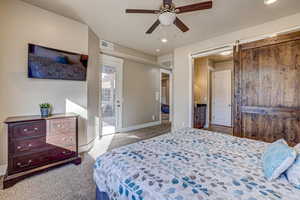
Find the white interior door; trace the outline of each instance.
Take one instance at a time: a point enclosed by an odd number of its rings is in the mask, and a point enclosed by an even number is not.
[[[108,56],[103,56],[102,73],[102,78],[101,107],[102,131],[102,135],[106,135],[115,133],[119,132],[122,127],[122,106],[123,102],[122,93],[122,80],[123,74],[122,65],[123,61],[120,59]]]
[[[232,85],[231,74],[231,70],[225,70],[223,71],[218,71],[212,72],[212,120],[211,124],[218,125],[228,126],[232,126],[232,111],[231,98],[232,98],[231,94],[232,90],[231,85]]]

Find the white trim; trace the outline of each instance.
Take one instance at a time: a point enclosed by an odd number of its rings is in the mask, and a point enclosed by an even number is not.
[[[123,128],[122,127],[121,132],[127,132],[136,130],[149,127],[154,126],[160,125],[161,123],[161,121],[154,121],[156,122],[151,122],[137,125],[128,127],[127,128]]]
[[[80,153],[87,152],[92,148],[93,148],[94,145],[97,138],[98,140],[99,136],[96,136],[94,139],[87,144],[79,146],[78,148],[78,152]]]
[[[124,100],[123,95],[123,70],[124,60],[120,58],[115,57],[102,54],[101,55],[101,66],[106,65],[116,67],[118,71],[119,76],[117,77],[118,81],[117,90],[118,88],[118,97],[120,101],[120,111],[118,115],[117,125],[116,128],[116,132],[120,132],[122,130],[122,126],[123,104]],[[100,113],[102,113],[101,110],[101,105],[100,108]],[[102,124],[101,122],[101,126],[102,128]],[[99,115],[102,116],[102,114]],[[102,130],[101,133],[102,135]],[[102,75],[102,72],[101,73]]]
[[[160,110],[159,113],[159,119],[160,123],[162,121],[161,114],[162,114],[161,110],[161,106],[162,98],[161,99],[162,93],[162,73],[168,74],[169,76],[170,83],[169,88],[169,121],[172,122],[173,116],[173,85],[173,73],[169,70],[164,69],[160,69],[160,73],[159,94],[160,94],[159,101]]]
[[[195,53],[189,55],[189,126],[191,129],[194,125],[194,119],[193,121],[194,115],[194,91],[193,87],[194,81],[194,62],[196,58],[205,57],[211,55],[220,53],[226,51],[233,50],[233,45],[227,44],[229,45],[224,45],[213,48],[212,48]],[[206,126],[208,126],[207,124],[206,122]],[[209,127],[204,127],[207,128]]]
[[[203,51],[191,54],[191,57],[194,58],[205,57],[213,54],[217,54],[222,52],[227,51],[233,50],[233,45],[225,45],[227,46],[223,46],[215,48],[204,50]]]
[[[3,190],[5,188],[3,186],[4,178],[6,175],[7,169],[7,165],[6,164],[4,165],[0,165],[0,190]]]
[[[193,121],[194,115],[194,94],[193,90],[194,76],[194,59],[190,54],[189,59],[189,89],[188,87],[189,93],[189,106],[188,104],[189,110],[188,127],[193,128],[194,126],[194,119]]]
[[[6,173],[7,168],[7,164],[3,164],[5,165],[0,165],[0,177],[5,175]]]

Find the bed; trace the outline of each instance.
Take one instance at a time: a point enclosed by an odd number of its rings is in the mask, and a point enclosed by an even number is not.
[[[94,168],[94,177],[97,187],[97,200],[277,200],[281,199],[292,200],[300,200],[300,191],[289,184],[284,176],[272,182],[267,181],[264,177],[262,169],[261,158],[267,144],[263,142],[240,138],[218,133],[195,129],[183,129],[148,140],[122,147],[109,152],[97,158]]]

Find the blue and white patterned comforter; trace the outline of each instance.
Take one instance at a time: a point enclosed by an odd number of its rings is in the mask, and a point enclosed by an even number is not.
[[[99,157],[96,162],[94,172],[94,179],[97,185],[100,190],[107,193],[111,200],[276,200],[280,199],[293,200],[300,200],[300,191],[289,184],[285,178],[283,177],[273,182],[268,182],[263,175],[261,159],[262,155],[267,143],[246,139],[239,138],[207,131],[191,129],[184,129],[148,140],[122,147],[107,153]]]

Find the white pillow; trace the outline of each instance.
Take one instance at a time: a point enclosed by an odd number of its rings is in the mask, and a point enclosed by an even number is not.
[[[295,161],[291,167],[286,171],[286,176],[289,182],[295,187],[299,189],[300,189],[300,144],[298,144],[295,148],[298,154]]]

